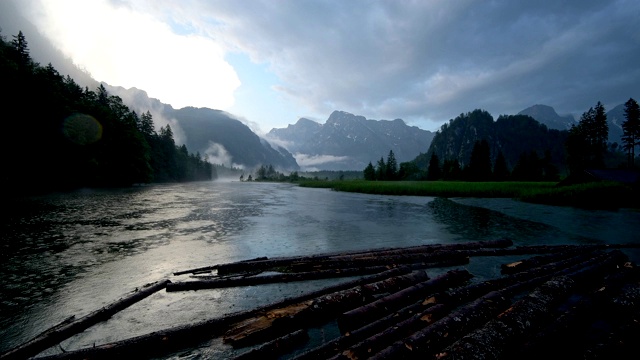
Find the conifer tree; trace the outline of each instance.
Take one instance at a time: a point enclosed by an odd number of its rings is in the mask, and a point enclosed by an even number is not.
[[[439,160],[437,155],[434,151],[430,159],[429,166],[427,172],[427,180],[437,180],[441,178],[442,176],[442,172],[440,166]]]
[[[625,116],[625,121],[622,125],[623,133],[622,139],[623,145],[623,149],[627,151],[628,161],[628,165],[630,168],[634,167],[635,153],[635,147],[640,144],[640,108],[637,102],[631,97],[625,104],[624,110]]]

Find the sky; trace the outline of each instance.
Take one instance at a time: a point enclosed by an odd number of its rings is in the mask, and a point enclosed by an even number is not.
[[[607,110],[632,98],[640,100],[640,0],[501,1],[440,0],[229,0],[0,0],[0,9],[9,2],[60,51],[97,80],[126,88],[135,87],[176,108],[191,106],[221,109],[257,126],[257,133],[288,126],[303,116],[323,124],[335,109],[378,120],[402,119],[409,124],[433,132],[450,119],[475,109],[485,109],[494,116],[516,113],[537,103],[552,106],[561,115],[579,116],[600,101]]]

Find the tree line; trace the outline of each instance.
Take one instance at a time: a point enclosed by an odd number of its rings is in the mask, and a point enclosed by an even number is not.
[[[69,76],[62,76],[52,65],[42,66],[30,57],[27,40],[21,31],[10,41],[0,34],[0,75],[6,95],[0,98],[0,103],[5,112],[4,121],[4,131],[5,137],[1,143],[4,160],[1,181],[6,189],[19,189],[26,192],[39,192],[83,187],[126,186],[138,183],[209,180],[216,176],[209,162],[198,153],[192,155],[184,145],[176,146],[170,125],[163,126],[156,132],[152,116],[148,111],[140,116],[128,108],[119,97],[110,95],[102,84],[94,91],[81,87]]]
[[[457,158],[441,160],[435,151],[428,151],[431,153],[427,166],[420,166],[421,155],[412,161],[397,164],[393,151],[389,152],[386,163],[382,157],[375,166],[370,162],[363,171],[364,180],[450,180],[473,181],[559,181],[561,172],[552,160],[551,152],[547,149],[542,154],[535,150],[525,151],[521,153],[515,165],[511,169],[502,151],[498,150],[496,155],[492,156],[489,143],[485,137],[475,141],[468,160],[463,166]],[[570,173],[592,168],[606,168],[606,157],[614,158],[618,149],[618,143],[608,144],[608,124],[604,107],[599,101],[596,106],[583,113],[578,123],[568,130],[564,143],[564,160]],[[621,140],[623,149],[626,153],[626,168],[635,168],[635,148],[640,145],[640,109],[636,100],[630,98],[624,105],[625,120],[622,125],[623,133]],[[510,117],[501,116],[498,121],[508,121],[521,115]],[[445,124],[442,129],[446,130],[449,124]]]

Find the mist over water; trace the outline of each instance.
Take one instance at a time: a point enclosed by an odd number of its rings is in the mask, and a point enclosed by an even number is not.
[[[437,243],[448,243],[509,238],[517,245],[581,243],[635,242],[640,229],[640,213],[628,210],[598,211],[527,204],[505,199],[445,199],[425,197],[380,196],[344,193],[323,189],[308,189],[287,184],[225,182],[201,182],[186,184],[159,185],[113,190],[87,190],[12,200],[1,223],[0,312],[0,352],[23,342],[72,315],[83,316],[148,283],[173,277],[175,271],[264,256],[273,257]],[[282,297],[325,286],[337,280],[323,280],[304,284],[276,284],[264,286],[178,293],[160,292],[63,343],[67,350],[124,339],[177,325],[203,320],[272,302]]]

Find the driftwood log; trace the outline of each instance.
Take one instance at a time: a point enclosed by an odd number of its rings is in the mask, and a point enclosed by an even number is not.
[[[166,280],[155,283],[145,285],[142,289],[138,289],[130,295],[76,320],[67,319],[61,324],[42,333],[38,336],[24,344],[5,353],[0,355],[0,359],[21,359],[33,356],[54,345],[82,331],[99,322],[105,321],[118,312],[151,295],[156,292],[165,288],[170,281]]]

